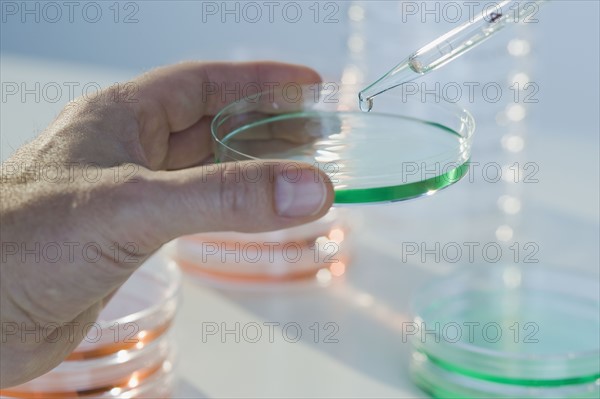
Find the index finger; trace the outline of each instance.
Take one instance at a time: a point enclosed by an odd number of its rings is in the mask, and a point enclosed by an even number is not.
[[[153,70],[138,78],[134,82],[137,92],[137,102],[132,105],[141,127],[151,129],[167,129],[169,133],[181,131],[195,124],[205,115],[213,115],[226,105],[244,96],[290,83],[302,85],[321,82],[321,78],[317,72],[305,66],[273,62],[227,63],[223,62],[213,63],[188,62]]]

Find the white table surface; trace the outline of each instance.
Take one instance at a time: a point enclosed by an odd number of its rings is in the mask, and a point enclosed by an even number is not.
[[[549,61],[553,55],[538,36],[539,53],[536,57],[535,76],[541,87],[540,102],[532,106],[526,125],[525,151],[508,155],[499,144],[505,128],[498,126],[495,120],[490,104],[466,104],[479,121],[473,160],[481,162],[535,162],[539,167],[537,184],[489,183],[475,175],[475,182],[464,181],[432,197],[393,205],[349,208],[349,217],[357,226],[350,236],[354,254],[346,275],[325,288],[315,283],[291,284],[259,290],[230,285],[214,287],[193,276],[184,279],[182,300],[173,332],[179,348],[177,397],[424,397],[410,382],[407,373],[410,346],[401,340],[402,321],[409,321],[408,304],[411,293],[430,278],[471,264],[423,262],[414,257],[405,262],[399,249],[402,242],[432,243],[497,242],[495,232],[499,225],[511,225],[515,236],[503,248],[514,242],[536,242],[539,262],[599,272],[599,213],[598,114],[590,111],[598,101],[598,78],[565,72]],[[42,59],[3,53],[1,64],[2,82],[96,82],[104,86],[132,77],[138,71]],[[44,128],[66,101],[38,103],[11,98],[0,105],[2,160],[18,146]],[[201,340],[201,323],[231,324],[257,322],[299,323],[305,335],[298,343],[289,343],[276,333],[274,342],[251,343],[229,339],[223,344],[218,336]],[[338,343],[314,343],[309,328],[314,322],[333,322],[339,326]],[[519,199],[522,210],[515,215],[504,214],[498,206],[498,198],[507,193]],[[592,83],[586,96],[573,96],[571,86],[583,87],[590,78]],[[558,20],[562,11],[548,12],[548,18]],[[487,76],[505,76],[503,67],[491,73]],[[560,85],[555,80],[569,77],[569,85]],[[552,36],[553,30],[547,25],[543,33]],[[508,35],[498,46],[502,48],[512,36]],[[150,261],[163,261],[160,253]],[[560,46],[568,47],[570,42],[566,39]],[[511,262],[508,252],[503,262]],[[391,55],[384,65],[393,63]],[[595,68],[586,64],[588,73]],[[570,118],[580,112],[582,117]]]

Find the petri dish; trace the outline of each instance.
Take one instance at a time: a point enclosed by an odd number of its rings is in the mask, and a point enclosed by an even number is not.
[[[172,343],[167,335],[149,344],[143,351],[125,351],[101,358],[77,361],[65,361],[48,373],[24,384],[0,391],[1,397],[70,397],[76,393],[80,396],[90,395],[94,396],[102,392],[109,391],[116,387],[133,387],[138,385],[155,374],[164,366],[165,362],[172,363],[174,354]]]
[[[124,283],[100,314],[98,320],[91,325],[86,336],[74,352],[56,367],[45,374],[23,384],[0,390],[0,398],[65,398],[88,397],[92,398],[117,397],[167,397],[165,392],[172,384],[171,370],[176,352],[168,332],[176,310],[181,282],[181,272],[174,262],[167,262],[157,256],[149,259]]]
[[[347,241],[351,228],[351,223],[341,209],[332,208],[325,216],[313,222],[291,228],[261,233],[249,233],[227,232],[197,234],[179,238],[168,249],[168,256],[181,266],[184,272],[196,275],[208,281],[224,281],[246,283],[271,283],[304,280],[328,274],[331,278],[343,276],[350,260],[350,249]]]
[[[246,97],[225,107],[214,118],[211,126],[217,162],[280,159],[310,163],[325,171],[335,186],[335,204],[359,204],[400,201],[434,193],[460,180],[468,171],[472,139],[475,128],[474,120],[469,111],[431,95],[425,103],[420,96],[400,96],[390,93],[380,94],[372,111],[367,113],[359,110],[358,93],[361,87],[324,83],[305,86],[291,84]]]
[[[86,337],[76,349],[68,357],[66,361],[90,359],[106,356],[124,350],[135,350],[143,347],[152,341],[160,337],[168,330],[175,315],[181,281],[181,273],[175,264],[156,258],[146,262],[122,285],[117,293],[101,312],[98,319]]]
[[[535,266],[512,266],[476,267],[433,282],[415,295],[412,307],[414,318],[409,329],[413,351],[410,368],[413,381],[432,396],[442,398],[597,398],[600,393],[600,287],[598,276],[588,275],[562,268]]]
[[[172,397],[175,387],[175,380],[173,360],[168,358],[161,364],[156,365],[153,369],[146,371],[141,371],[133,373],[125,379],[118,381],[114,381],[109,385],[80,390],[69,390],[52,392],[44,391],[29,391],[25,392],[7,391],[0,392],[0,398],[24,398],[65,399],[86,398],[93,399],[116,398],[168,398]]]

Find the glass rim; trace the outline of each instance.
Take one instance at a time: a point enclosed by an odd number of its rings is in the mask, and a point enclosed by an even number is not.
[[[449,288],[453,282],[469,277],[492,277],[500,271],[513,267],[519,268],[522,273],[544,273],[567,276],[572,279],[595,282],[599,280],[593,273],[577,270],[570,273],[563,267],[553,266],[528,265],[524,268],[508,264],[503,264],[482,268],[464,270],[450,276],[439,277],[421,287],[418,293],[411,298],[410,305],[410,312],[413,320],[419,320],[426,321],[422,314],[422,310],[428,306],[426,302],[433,302],[427,295],[436,292],[442,298],[446,298]],[[566,358],[573,360],[590,358],[595,359],[600,358],[600,345],[594,349],[573,352],[544,354],[529,354],[505,352],[479,347],[475,345],[458,341],[449,345],[439,345],[445,348],[456,348],[453,352],[461,351],[465,354],[471,354],[487,356],[492,360],[497,359],[525,360],[540,361],[562,360]],[[460,289],[462,295],[470,289]],[[572,293],[581,292],[577,289],[571,289]]]
[[[137,274],[145,273],[151,275],[158,275],[166,281],[164,295],[161,301],[132,314],[108,320],[99,320],[95,322],[103,329],[112,326],[116,323],[121,324],[130,323],[141,320],[161,311],[165,304],[169,303],[178,297],[182,279],[182,275],[176,264],[159,256],[154,259],[150,259],[145,262],[159,262],[161,267],[157,270],[145,270],[141,268],[135,271],[132,278]]]
[[[479,379],[472,375],[459,374],[439,366],[429,360],[426,356],[422,357],[413,352],[409,368],[409,373],[412,381],[423,390],[436,397],[441,395],[445,397],[450,393],[456,397],[466,398],[493,397],[507,397],[530,398],[551,397],[580,398],[589,397],[598,391],[598,386],[594,380],[575,381],[571,383],[563,384],[559,382],[551,381],[554,383],[547,385],[534,385],[520,384],[514,381],[507,382]]]
[[[254,94],[248,95],[227,104],[216,113],[211,122],[210,127],[212,139],[218,145],[225,147],[230,151],[250,160],[261,160],[261,158],[255,157],[238,151],[232,148],[222,141],[216,132],[219,125],[219,121],[233,108],[240,103],[269,94],[273,94],[273,90],[266,90]],[[427,94],[433,96],[435,100],[431,102],[427,102],[419,101],[413,98],[408,101],[403,101],[402,104],[411,103],[420,103],[428,107],[437,107],[464,116],[469,122],[469,128],[466,135],[460,135],[465,139],[471,139],[476,129],[476,122],[471,112],[466,109],[455,102],[451,102],[436,94]],[[327,84],[334,84],[339,86],[341,90],[347,90],[352,89],[356,91],[356,100],[358,105],[358,93],[363,87],[363,85],[351,84],[340,84],[333,82],[322,82],[314,84],[298,85],[301,88],[318,87],[320,93]],[[386,97],[398,97],[400,96],[392,90],[379,95]],[[398,114],[394,116],[402,116],[408,119],[416,119],[414,116]],[[382,115],[386,114],[374,110],[367,113]],[[363,112],[357,107],[356,111]]]
[[[336,109],[319,109],[308,111],[318,114],[341,114],[346,113],[368,116],[388,116],[425,123],[433,128],[449,131],[459,137],[457,144],[438,153],[430,153],[410,161],[415,164],[431,162],[436,158],[440,159],[434,163],[444,165],[443,172],[432,177],[427,176],[413,181],[405,181],[398,170],[393,168],[384,174],[377,172],[370,176],[357,176],[353,178],[354,183],[360,181],[357,187],[335,189],[334,205],[344,205],[395,202],[426,196],[441,190],[459,181],[468,173],[471,160],[471,141],[476,129],[475,119],[469,111],[455,102],[451,102],[438,95],[428,94],[424,101],[416,97],[401,98],[398,94],[391,92],[381,93],[382,100],[394,104],[391,111],[383,111],[376,108],[367,114],[360,110],[358,94],[362,87],[358,85],[347,85],[330,82],[322,82],[316,84],[298,85],[302,93],[318,93],[313,104],[319,104],[324,95],[340,95],[355,94],[351,101],[341,107],[338,99]],[[267,90],[241,98],[224,106],[215,116],[210,124],[211,134],[215,150],[215,163],[231,161],[263,161],[267,159],[251,155],[234,148],[226,142],[231,133],[252,125],[251,123],[230,129],[224,134],[218,130],[233,116],[246,114],[254,111],[251,104],[259,101],[261,97],[278,93],[274,90]],[[305,116],[307,111],[301,109],[265,117],[264,123],[270,123],[300,115]],[[422,112],[441,116],[437,117],[419,117]],[[241,104],[249,104],[249,109],[237,109]],[[233,159],[222,159],[221,153],[225,153]],[[287,160],[274,155],[270,160]],[[380,182],[372,186],[367,185],[374,179]],[[439,122],[443,118],[453,122]],[[402,106],[411,106],[403,111]],[[328,93],[333,86],[334,93]],[[433,113],[436,109],[443,112]],[[451,127],[456,124],[459,128]]]

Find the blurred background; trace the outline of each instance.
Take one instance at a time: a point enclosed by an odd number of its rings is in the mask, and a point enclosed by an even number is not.
[[[490,263],[479,251],[474,260],[464,258],[457,262],[402,254],[401,243],[412,242],[432,247],[437,243],[496,243],[505,250],[500,262],[527,263],[512,256],[515,245],[535,263],[599,272],[599,138],[600,2],[555,0],[538,9],[531,20],[506,29],[477,49],[419,82],[429,90],[443,90],[474,115],[477,127],[472,154],[473,168],[469,178],[434,196],[404,203],[349,208],[348,215],[360,226],[353,233],[354,256],[346,274],[329,289],[303,294],[299,289],[256,291],[208,287],[199,282],[184,281],[182,306],[174,329],[182,350],[179,357],[180,396],[377,396],[416,397],[423,394],[411,385],[406,374],[409,352],[390,320],[407,318],[409,300],[415,288],[435,275],[448,273],[457,268]],[[478,12],[491,2],[393,1],[288,1],[260,2],[158,1],[72,2],[72,9],[61,2],[2,1],[1,48],[1,158],[5,161],[14,150],[40,132],[69,100],[95,88],[126,80],[155,67],[185,60],[275,60],[305,64],[318,70],[326,81],[366,84],[379,77],[416,49],[469,18],[469,11]],[[283,342],[261,345],[198,342],[198,326],[207,319],[217,322],[247,320],[301,320],[307,328],[314,321],[334,321],[339,327],[339,343],[326,345],[308,340],[292,345]]]

